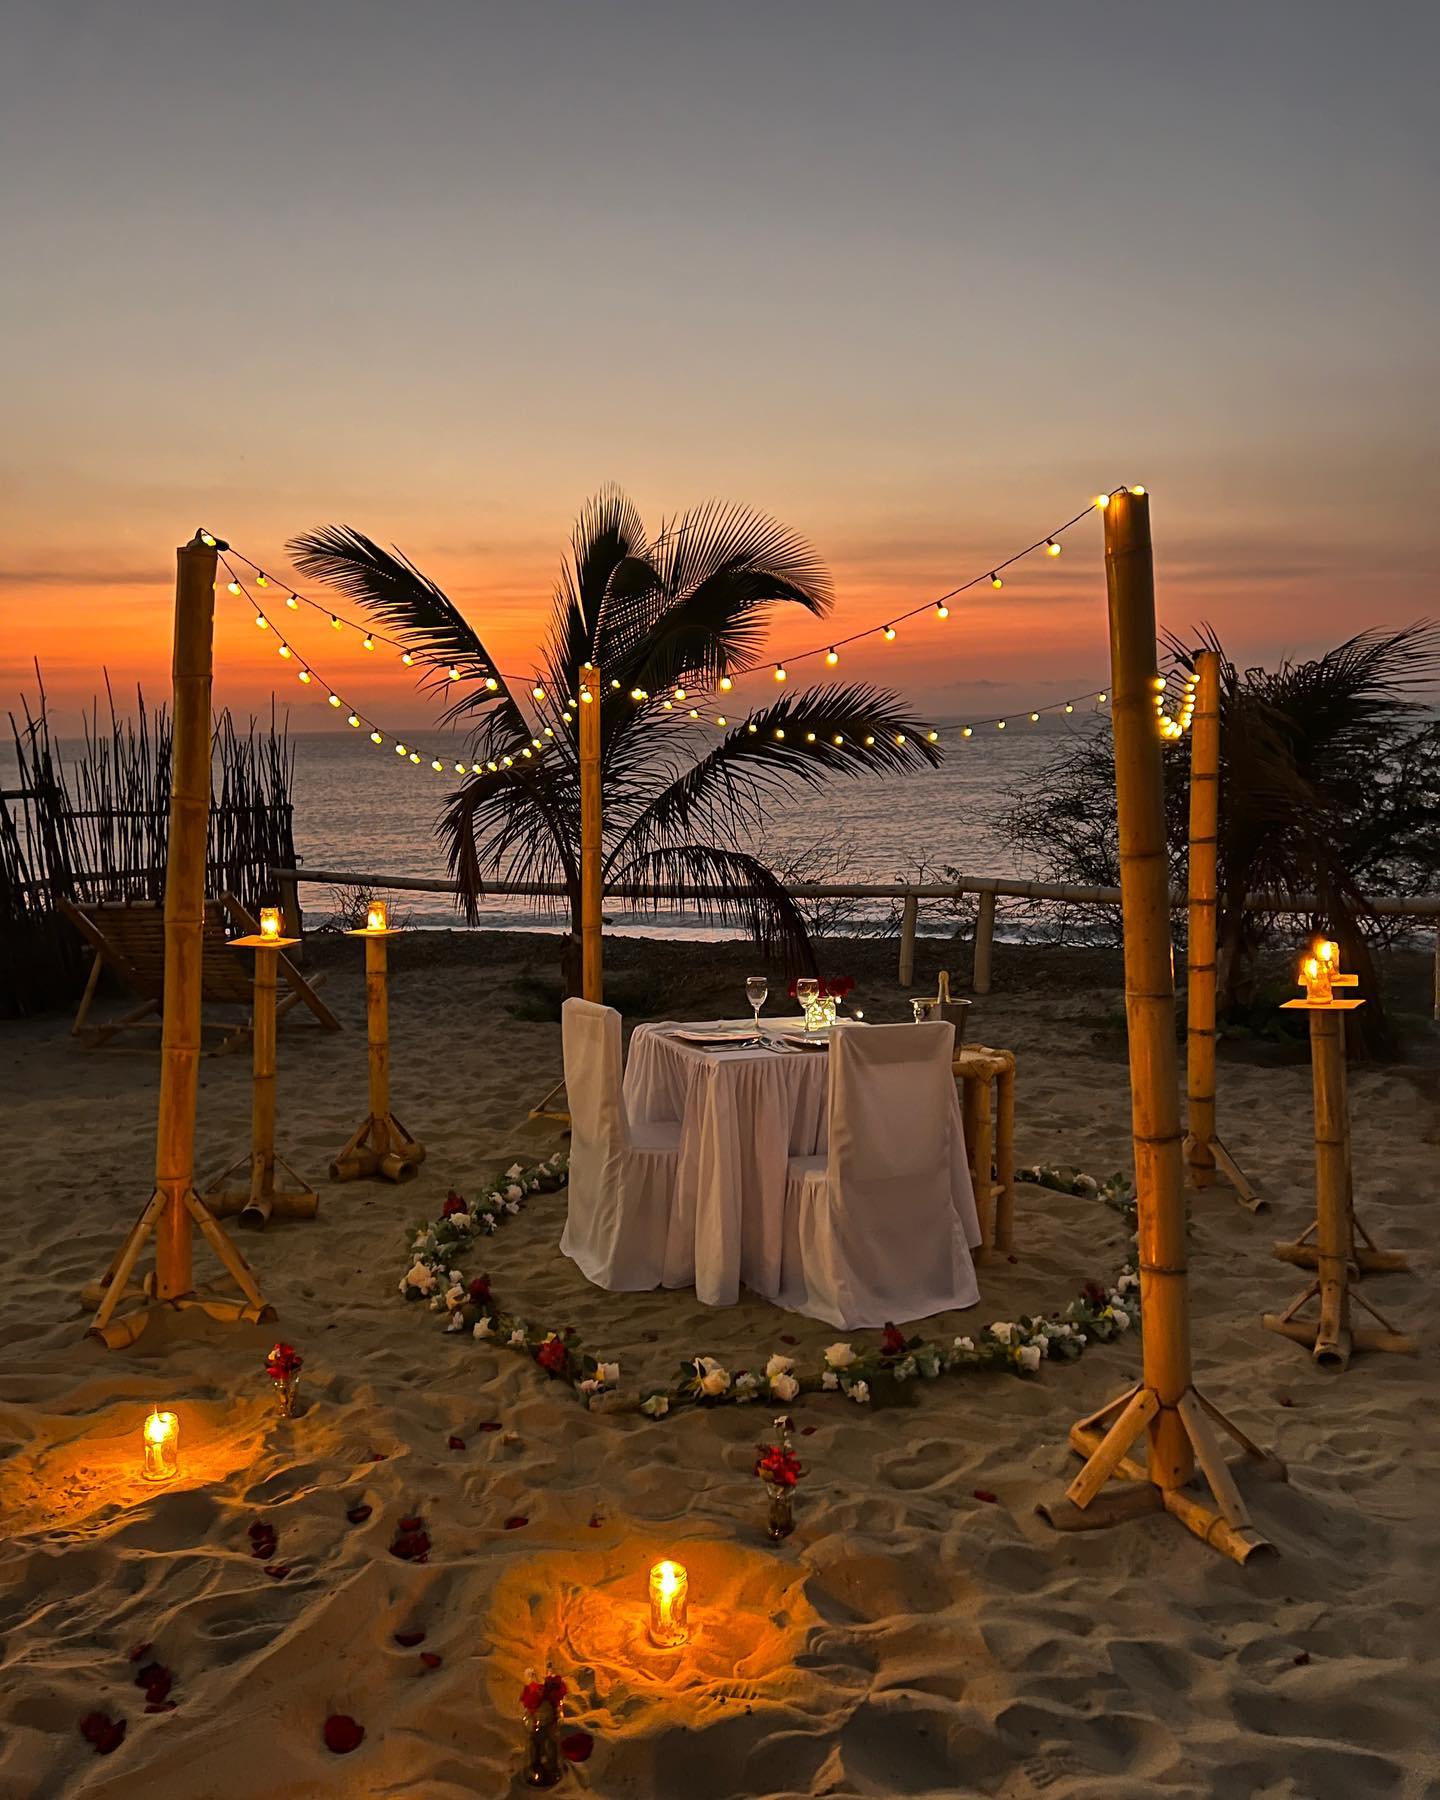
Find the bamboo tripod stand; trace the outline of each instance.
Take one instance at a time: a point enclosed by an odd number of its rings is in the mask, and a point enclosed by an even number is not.
[[[1191,743],[1188,867],[1187,1055],[1188,1132],[1184,1151],[1193,1186],[1206,1189],[1222,1174],[1241,1205],[1253,1212],[1267,1205],[1216,1135],[1216,1017],[1218,888],[1217,881],[1221,730],[1220,699],[1221,657],[1216,651],[1201,651],[1195,658],[1196,691]]]
[[[580,774],[581,850],[582,996],[597,1005],[603,1001],[601,718],[602,693],[599,667],[587,661],[580,670],[578,749]],[[553,1104],[566,1088],[563,1076],[529,1112],[529,1119],[545,1119],[569,1126],[571,1115]]]
[[[369,1112],[329,1166],[332,1180],[343,1181],[378,1175],[396,1182],[412,1180],[425,1156],[425,1149],[391,1113],[389,1091],[389,1036],[386,941],[399,932],[388,927],[366,927],[347,933],[365,941]]]
[[[1142,1306],[1143,1377],[1140,1383],[1070,1429],[1070,1446],[1087,1459],[1060,1502],[1041,1504],[1040,1512],[1056,1529],[1089,1530],[1163,1508],[1203,1540],[1242,1563],[1269,1544],[1254,1528],[1221,1446],[1227,1435],[1255,1462],[1280,1468],[1194,1388],[1191,1371],[1186,1230],[1160,738],[1155,726],[1155,608],[1148,496],[1120,490],[1104,512],[1127,1012]],[[1187,1490],[1198,1466],[1211,1492],[1212,1507]],[[1148,1444],[1144,1467],[1127,1454],[1143,1432]],[[1127,1484],[1101,1494],[1115,1476]]]
[[[161,1062],[154,1191],[102,1279],[85,1290],[85,1303],[96,1308],[89,1332],[113,1349],[136,1341],[158,1309],[202,1309],[217,1320],[259,1322],[275,1315],[262,1296],[253,1271],[194,1189],[195,1124],[201,1027],[203,929],[210,788],[210,716],[213,657],[214,585],[218,546],[198,536],[178,551],[174,626],[172,781],[166,868],[164,921],[165,943]],[[194,1287],[191,1227],[197,1227],[240,1292],[239,1298]],[[156,1265],[138,1286],[130,1285],[139,1257],[153,1233]],[[139,1303],[117,1318],[119,1304],[133,1300]]]
[[[1318,1365],[1338,1372],[1347,1367],[1353,1349],[1415,1354],[1415,1340],[1398,1332],[1352,1284],[1352,1272],[1406,1269],[1409,1265],[1404,1253],[1379,1251],[1357,1223],[1354,1208],[1343,1016],[1364,1002],[1331,998],[1292,1000],[1284,1008],[1309,1012],[1315,1140],[1316,1219],[1294,1244],[1276,1244],[1274,1253],[1281,1260],[1315,1268],[1316,1277],[1282,1315],[1266,1314],[1261,1321],[1267,1329],[1311,1346]],[[1376,1320],[1378,1327],[1352,1325],[1350,1314],[1352,1299]],[[1311,1300],[1318,1301],[1318,1317],[1308,1321],[1296,1317]],[[1357,1248],[1354,1239],[1358,1228],[1366,1244]]]
[[[230,947],[254,952],[251,1150],[208,1185],[205,1201],[217,1218],[238,1214],[241,1224],[261,1228],[273,1217],[314,1218],[318,1209],[318,1196],[277,1152],[275,1144],[276,1104],[277,975],[280,953],[300,940],[267,936],[263,932],[231,940]],[[224,1185],[243,1170],[247,1176],[243,1188],[227,1189]],[[277,1168],[295,1184],[292,1188],[277,1187]]]

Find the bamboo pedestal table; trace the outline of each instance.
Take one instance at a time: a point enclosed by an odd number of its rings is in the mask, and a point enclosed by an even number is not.
[[[386,939],[399,933],[396,929],[364,927],[347,933],[365,940],[368,1053],[369,1113],[329,1166],[331,1178],[340,1182],[375,1175],[400,1183],[413,1178],[426,1154],[424,1148],[389,1111],[389,1043]]]
[[[1347,1367],[1353,1349],[1410,1354],[1417,1350],[1413,1339],[1398,1332],[1351,1284],[1352,1269],[1364,1267],[1355,1245],[1347,1087],[1343,1017],[1364,1002],[1332,998],[1288,1001],[1283,1009],[1309,1012],[1313,1091],[1317,1214],[1314,1223],[1295,1244],[1274,1247],[1280,1259],[1315,1267],[1316,1277],[1282,1315],[1264,1314],[1264,1328],[1311,1346],[1319,1366],[1338,1371]],[[1372,1243],[1367,1249],[1370,1269],[1407,1268],[1403,1254],[1377,1251]],[[1379,1328],[1353,1325],[1349,1314],[1352,1298],[1376,1320]],[[1318,1319],[1300,1320],[1297,1315],[1313,1299],[1318,1301]]]
[[[1014,1184],[1014,1092],[1016,1061],[1012,1051],[968,1044],[955,1053],[952,1066],[956,1079],[962,1083],[962,1108],[966,1147],[982,1239],[979,1254],[982,1260],[993,1251],[1008,1252],[1013,1248]],[[994,1120],[992,1137],[992,1090],[994,1095]]]
[[[217,1217],[238,1214],[242,1224],[262,1229],[271,1216],[313,1218],[318,1210],[318,1197],[275,1150],[277,978],[280,953],[300,941],[258,933],[231,940],[230,948],[254,952],[251,1151],[212,1182],[204,1200]],[[297,1185],[289,1188],[276,1188],[276,1165]],[[244,1188],[227,1189],[225,1184],[242,1170],[247,1175]]]

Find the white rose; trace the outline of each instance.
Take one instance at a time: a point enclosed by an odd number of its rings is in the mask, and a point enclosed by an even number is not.
[[[1114,1314],[1115,1324],[1120,1331],[1129,1330],[1131,1323],[1130,1317],[1125,1310],[1117,1310]]]
[[[824,1353],[827,1366],[837,1370],[850,1366],[856,1359],[856,1354],[849,1343],[841,1342],[828,1346]]]
[[[765,1367],[765,1373],[767,1377],[772,1379],[777,1376],[790,1373],[794,1367],[794,1360],[776,1352],[771,1355]]]
[[[1014,1324],[1009,1322],[996,1322],[990,1327],[992,1334],[1003,1343],[1009,1343],[1015,1330]]]
[[[493,1335],[494,1328],[492,1320],[488,1314],[479,1319],[473,1327],[473,1336],[476,1340],[487,1338]]]
[[[444,1297],[446,1306],[452,1310],[460,1306],[466,1298],[466,1290],[463,1285],[457,1283],[451,1286],[447,1291]]]
[[[650,1396],[642,1402],[640,1410],[652,1418],[659,1418],[668,1413],[670,1403],[667,1396],[663,1394],[656,1394]]]
[[[523,1328],[517,1327],[511,1331],[508,1341],[509,1345],[513,1347],[524,1346],[526,1339],[526,1334]]]
[[[870,1390],[867,1382],[862,1379],[851,1384],[847,1390],[848,1397],[859,1404],[868,1404],[870,1400]]]
[[[417,1260],[405,1276],[405,1284],[423,1294],[428,1294],[435,1285],[435,1276],[427,1266]]]
[[[828,1391],[833,1391],[838,1388],[839,1382],[838,1375],[831,1371],[826,1371],[822,1377],[822,1388]]]
[[[702,1357],[695,1360],[698,1383],[701,1393],[711,1397],[715,1397],[727,1391],[731,1385],[731,1376],[714,1358]]]
[[[975,1348],[973,1340],[967,1336],[957,1336],[954,1341],[954,1349],[972,1353]]]
[[[1041,1361],[1041,1351],[1039,1346],[1035,1344],[1028,1344],[1018,1347],[1017,1359],[1021,1367],[1032,1373],[1037,1372]]]
[[[586,1395],[592,1395],[600,1391],[602,1384],[598,1379],[586,1378],[576,1384],[579,1392]]]
[[[772,1376],[770,1382],[771,1394],[787,1403],[793,1400],[800,1391],[800,1383],[789,1373],[779,1373]]]
[[[520,1201],[523,1197],[523,1189],[518,1185],[512,1183],[505,1189],[505,1199],[512,1201]]]
[[[506,1174],[507,1179],[512,1181],[518,1177],[523,1173],[523,1166],[517,1162],[513,1164],[507,1169]]]
[[[1079,1196],[1094,1196],[1098,1191],[1098,1184],[1094,1178],[1083,1174],[1076,1177],[1074,1185],[1075,1191]]]
[[[620,1376],[620,1362],[599,1362],[596,1371],[596,1375],[601,1384],[610,1385],[617,1384]]]
[[[465,1322],[462,1312],[454,1311],[450,1314],[446,1328],[447,1332],[457,1332],[464,1329]]]

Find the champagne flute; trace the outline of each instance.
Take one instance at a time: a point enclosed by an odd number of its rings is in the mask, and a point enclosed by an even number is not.
[[[796,999],[806,1011],[806,1030],[810,1029],[810,1007],[819,995],[819,979],[812,977],[803,977],[796,980]]]
[[[752,976],[746,979],[746,990],[747,998],[752,1007],[757,1035],[760,1031],[760,1011],[768,997],[768,979],[764,976]]]

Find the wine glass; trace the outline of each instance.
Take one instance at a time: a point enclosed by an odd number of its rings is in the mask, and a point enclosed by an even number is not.
[[[760,1031],[759,1015],[768,995],[768,979],[764,976],[752,976],[746,979],[746,994],[754,1014],[756,1032]]]
[[[819,996],[819,983],[817,978],[811,977],[797,978],[795,991],[797,1000],[805,1010],[807,1030],[810,1024],[810,1008]]]

